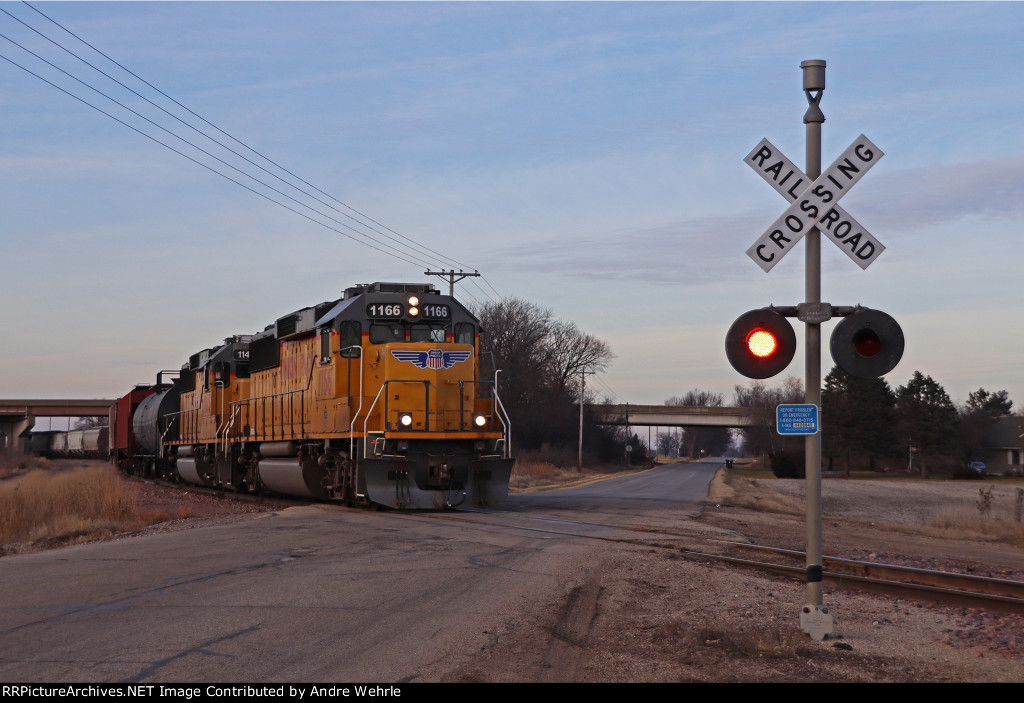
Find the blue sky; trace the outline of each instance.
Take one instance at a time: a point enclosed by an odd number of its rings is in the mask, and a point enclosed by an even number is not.
[[[956,402],[977,388],[1005,389],[1024,406],[1021,223],[1024,212],[1024,3],[246,3],[37,3],[38,9],[212,123],[328,193],[393,230],[484,274],[489,285],[466,285],[467,294],[526,297],[611,343],[617,359],[599,381],[620,402],[657,403],[696,387],[726,393],[746,382],[725,360],[724,336],[732,320],[748,309],[803,301],[802,245],[766,275],[743,253],[787,205],[742,159],[765,136],[797,164],[805,163],[800,61],[827,60],[822,153],[826,166],[862,132],[886,153],[841,204],[888,248],[866,272],[824,241],[822,299],[837,305],[859,304],[888,311],[904,328],[908,351],[887,380],[896,387],[918,370],[941,382]],[[0,189],[1,397],[114,397],[233,333],[252,333],[294,309],[335,298],[349,284],[379,280],[423,281],[426,267],[372,250],[270,202],[151,141],[7,62],[0,60]],[[176,140],[47,66],[8,40],[17,42],[196,144],[203,139],[49,43],[10,16],[30,24],[167,108],[171,105],[22,3],[0,2],[0,53],[169,144]],[[834,322],[824,325],[824,370],[833,366],[826,347]],[[803,378],[802,351],[786,373]],[[235,165],[245,163],[211,144],[208,149]],[[187,146],[175,147],[230,172]],[[403,255],[404,246],[388,241],[382,247]]]

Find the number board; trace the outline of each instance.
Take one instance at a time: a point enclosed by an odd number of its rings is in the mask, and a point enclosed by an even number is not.
[[[422,317],[432,319],[442,319],[447,320],[450,316],[450,309],[448,305],[434,304],[425,304],[421,306]]]
[[[405,313],[405,308],[403,304],[399,303],[373,303],[366,306],[366,315],[368,318],[381,319],[400,319]]]

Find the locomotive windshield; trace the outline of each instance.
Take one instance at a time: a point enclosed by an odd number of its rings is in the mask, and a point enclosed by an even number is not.
[[[374,344],[381,344],[397,342],[432,342],[443,343],[446,339],[446,326],[442,324],[422,323],[407,324],[399,321],[383,323],[371,323],[369,331],[370,342]]]

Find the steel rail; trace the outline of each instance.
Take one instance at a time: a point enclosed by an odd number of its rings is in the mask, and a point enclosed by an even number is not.
[[[966,607],[981,607],[1002,612],[1024,614],[1024,583],[1003,579],[993,579],[954,573],[826,557],[823,566],[823,581],[842,590],[849,586],[876,593]],[[794,566],[690,550],[683,550],[685,555],[713,560],[774,573],[801,580],[806,576],[804,566]],[[794,559],[803,557],[802,552],[738,543],[725,543],[737,547],[780,554]]]
[[[1024,582],[1014,580],[906,566],[888,564],[828,556],[824,556],[824,566],[836,571],[895,581],[901,581],[934,586],[1009,597],[1024,600]],[[753,544],[722,541],[722,543],[738,549],[768,553],[796,559],[803,559],[804,553],[799,551]]]

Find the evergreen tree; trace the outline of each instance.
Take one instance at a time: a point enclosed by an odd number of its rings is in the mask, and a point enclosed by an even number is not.
[[[1000,418],[1011,414],[1013,403],[1009,398],[1006,389],[991,393],[983,388],[969,394],[966,404],[959,411],[960,431],[960,457],[965,462],[977,457],[978,452],[984,445],[985,438]]]
[[[876,458],[896,453],[898,449],[895,431],[895,394],[883,378],[865,379],[850,376],[837,366],[826,376],[822,397],[823,452],[830,457],[837,455],[844,457],[844,473],[848,477],[853,457],[867,457],[870,466],[873,470]]]
[[[901,440],[908,442],[917,447],[921,462],[922,477],[928,477],[928,459],[951,453],[956,445],[957,415],[955,407],[943,387],[929,376],[923,375],[916,370],[909,382],[897,389],[896,395],[898,426]]]

